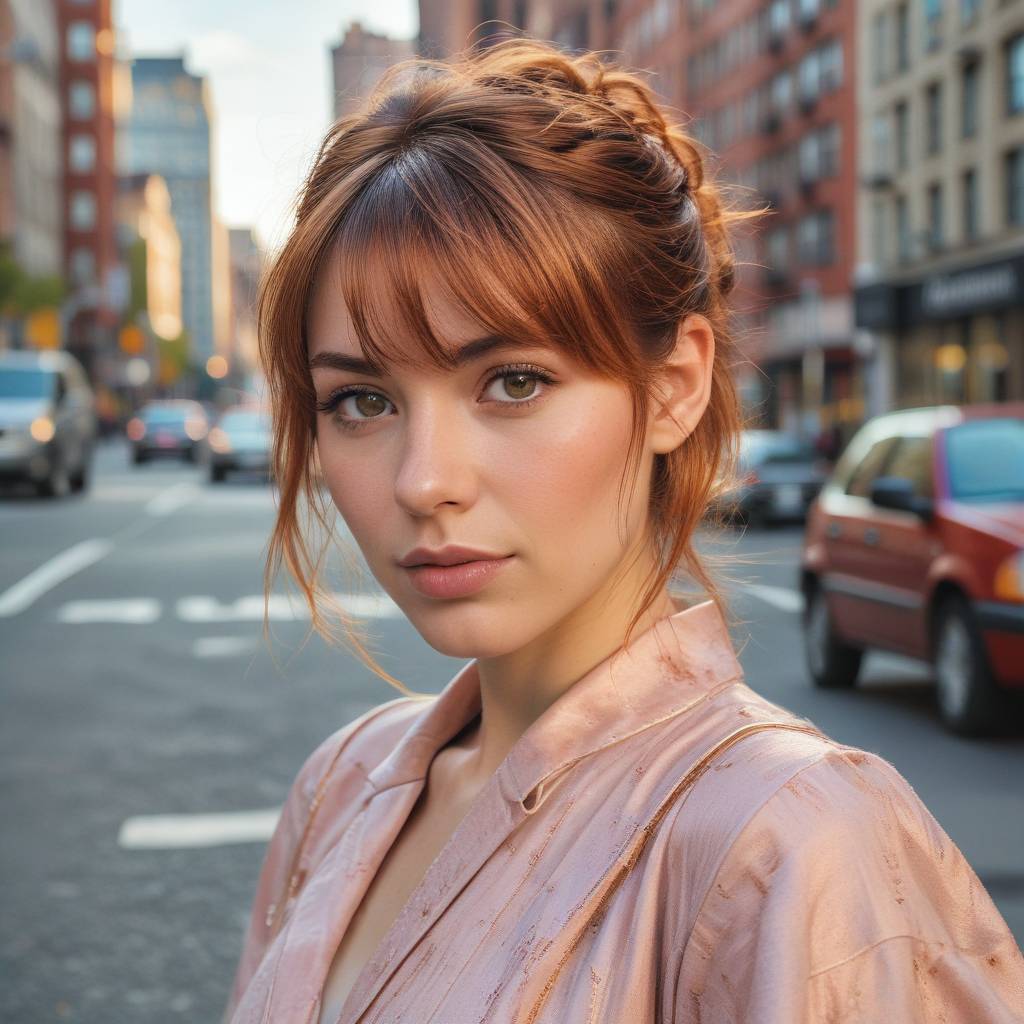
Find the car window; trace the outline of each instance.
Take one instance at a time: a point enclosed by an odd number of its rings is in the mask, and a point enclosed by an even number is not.
[[[143,410],[142,417],[145,422],[152,424],[167,423],[182,423],[186,416],[186,409],[181,407],[155,406]]]
[[[931,437],[905,437],[900,439],[885,467],[885,476],[899,477],[913,482],[915,495],[925,497],[933,497],[933,483],[932,460],[933,446]]]
[[[854,470],[845,489],[847,494],[863,497],[869,496],[871,486],[875,479],[882,475],[887,461],[897,440],[895,437],[886,437],[874,443]]]
[[[1000,418],[987,420],[970,421],[948,429],[946,437],[946,446],[951,496],[956,500],[979,502],[1024,501],[1024,419]]]
[[[53,372],[39,369],[0,368],[0,397],[7,398],[42,399],[51,397],[54,392]]]
[[[225,414],[222,418],[219,425],[225,430],[248,431],[269,431],[269,421],[263,413],[245,411]]]

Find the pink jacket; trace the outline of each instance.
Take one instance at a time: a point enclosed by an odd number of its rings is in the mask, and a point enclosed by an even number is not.
[[[529,727],[485,786],[364,969],[341,1012],[340,1024],[635,1024],[1018,1023],[1024,1021],[1024,961],[1003,919],[959,851],[894,767],[876,755],[839,744],[746,687],[718,606],[708,601],[667,617],[583,677]],[[470,662],[436,698],[399,698],[370,711],[325,740],[301,767],[266,855],[226,1016],[234,1024],[304,1024],[315,1019],[326,974],[348,922],[421,791],[431,758],[480,711],[476,663]]]

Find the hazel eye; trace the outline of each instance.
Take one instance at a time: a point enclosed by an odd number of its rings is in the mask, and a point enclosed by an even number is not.
[[[536,392],[539,378],[536,374],[520,371],[503,373],[492,381],[489,389],[495,385],[500,385],[502,391],[506,397],[519,401],[531,398]]]

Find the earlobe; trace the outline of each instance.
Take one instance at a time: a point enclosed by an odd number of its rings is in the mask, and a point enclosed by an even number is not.
[[[648,433],[650,451],[656,454],[666,454],[676,449],[695,428],[703,415],[710,399],[715,353],[715,337],[710,323],[702,314],[689,314],[681,322],[677,331],[675,346],[660,369],[651,409]]]

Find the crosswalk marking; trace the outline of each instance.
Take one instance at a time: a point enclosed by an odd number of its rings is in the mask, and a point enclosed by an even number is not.
[[[158,620],[161,614],[161,604],[158,600],[150,598],[128,598],[126,599],[108,599],[78,600],[67,602],[58,609],[57,617],[59,621],[76,624],[109,623],[149,624]]]
[[[280,814],[280,807],[262,810],[221,813],[135,816],[125,820],[120,827],[117,840],[119,846],[125,849],[175,849],[218,846],[235,843],[265,843],[272,834]]]
[[[736,589],[737,594],[748,593],[773,606],[783,611],[791,613],[798,613],[802,612],[804,605],[803,595],[798,591],[793,589],[750,582],[745,582]]]

